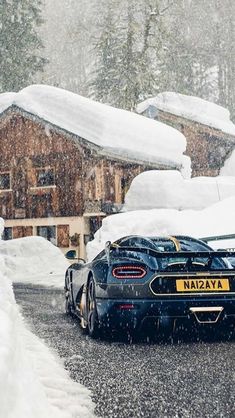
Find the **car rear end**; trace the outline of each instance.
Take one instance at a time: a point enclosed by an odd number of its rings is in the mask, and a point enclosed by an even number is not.
[[[229,321],[235,322],[235,271],[225,260],[232,254],[225,252],[189,252],[156,254],[152,251],[141,259],[129,260],[116,259],[109,268],[108,282],[97,287],[97,308],[101,322],[106,326],[114,328],[137,329],[145,329],[151,322],[157,331],[160,325],[172,325],[184,321],[201,326],[224,324]]]

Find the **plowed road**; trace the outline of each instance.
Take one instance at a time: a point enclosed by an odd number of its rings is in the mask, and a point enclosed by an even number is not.
[[[126,418],[151,417],[156,418],[183,417],[197,418],[211,417],[235,417],[235,339],[213,339],[213,341],[190,341],[185,335],[180,342],[172,344],[158,344],[154,342],[137,341],[133,344],[118,340],[93,341],[82,332],[76,320],[65,316],[64,311],[63,291],[33,286],[14,285],[16,299],[26,320],[35,334],[44,339],[47,344],[55,349],[62,358],[73,379],[83,384],[92,391],[98,417]]]

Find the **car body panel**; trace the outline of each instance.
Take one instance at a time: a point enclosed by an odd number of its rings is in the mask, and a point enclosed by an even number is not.
[[[91,277],[95,285],[96,306],[99,323],[102,327],[119,328],[133,328],[138,329],[149,319],[160,320],[176,320],[185,318],[200,323],[200,317],[210,318],[202,322],[216,323],[228,318],[235,319],[235,270],[225,259],[235,255],[230,252],[223,251],[215,252],[206,244],[191,237],[180,236],[170,237],[148,237],[132,236],[123,238],[108,246],[91,263],[70,265],[65,275],[70,278],[72,295],[74,303],[73,309],[86,327],[88,311],[86,292],[88,283]]]

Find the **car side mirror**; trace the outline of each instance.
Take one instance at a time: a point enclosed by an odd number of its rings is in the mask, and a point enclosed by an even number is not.
[[[69,260],[75,260],[77,259],[77,255],[75,250],[69,250],[65,255],[65,257]]]
[[[78,258],[75,250],[69,250],[65,255],[65,257],[69,260],[73,260],[80,264],[83,264],[87,262],[82,258]]]

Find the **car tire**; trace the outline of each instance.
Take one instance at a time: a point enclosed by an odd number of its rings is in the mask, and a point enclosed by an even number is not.
[[[69,282],[70,280],[68,275],[66,275],[65,282],[65,288],[64,286],[65,293],[65,310],[66,314],[72,316],[74,312],[74,306],[72,297],[71,292],[71,284],[69,284]]]
[[[93,338],[98,338],[100,334],[101,330],[99,325],[97,309],[96,301],[95,288],[95,283],[93,279],[94,278],[90,278],[87,285],[86,299],[87,319],[87,330],[89,335]]]

